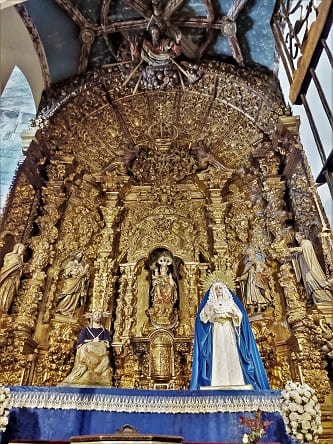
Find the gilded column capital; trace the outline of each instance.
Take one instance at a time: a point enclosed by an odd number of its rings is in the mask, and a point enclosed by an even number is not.
[[[277,125],[277,128],[280,133],[283,134],[287,131],[292,134],[298,135],[299,134],[300,122],[300,117],[296,115],[284,115],[279,117]]]

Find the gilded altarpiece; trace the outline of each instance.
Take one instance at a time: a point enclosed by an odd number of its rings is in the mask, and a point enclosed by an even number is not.
[[[3,218],[1,239],[3,248],[1,259],[19,242],[25,245],[24,268],[18,289],[7,312],[1,314],[0,337],[1,384],[55,385],[61,383],[73,367],[77,334],[85,323],[84,314],[97,306],[110,313],[106,326],[111,333],[110,361],[113,385],[119,387],[188,389],[191,372],[191,355],[195,316],[211,272],[223,273],[247,308],[272,388],[280,388],[291,378],[308,383],[316,389],[322,402],[329,391],[329,376],[325,367],[332,357],[332,335],[328,303],[311,300],[294,268],[295,232],[301,232],[311,241],[328,280],[333,277],[332,238],[299,139],[297,118],[288,114],[274,79],[261,73],[216,63],[205,63],[203,78],[189,87],[158,90],[134,89],[130,81],[125,87],[116,68],[100,69],[75,85],[62,85],[52,93],[59,99],[41,113],[35,123],[38,128],[25,161],[19,171]],[[74,307],[66,308],[67,268],[74,262],[82,274],[80,294]],[[264,278],[257,300],[250,293],[247,279],[251,269]]]

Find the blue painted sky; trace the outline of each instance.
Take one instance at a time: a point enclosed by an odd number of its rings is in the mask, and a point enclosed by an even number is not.
[[[57,82],[76,74],[77,66],[80,54],[79,29],[72,21],[64,10],[53,0],[29,0],[25,4],[36,26],[45,50],[50,70],[52,82]],[[270,26],[270,21],[273,11],[275,0],[249,0],[246,6],[241,12],[237,21],[239,42],[246,62],[256,63],[272,70],[274,59],[274,41]],[[140,18],[140,15],[121,0],[115,0],[110,3],[109,22]],[[114,60],[101,36],[92,45],[89,63],[89,67],[97,66],[103,63],[109,63]],[[71,0],[90,23],[100,24],[100,1],[92,0]],[[206,16],[207,12],[204,0],[187,0],[174,16],[183,18],[189,15]],[[226,37],[217,31],[215,42],[206,56],[224,59],[232,54]],[[216,19],[228,13],[233,0],[220,0],[215,2]],[[187,28],[184,33],[189,33],[197,42],[199,36],[204,35],[202,30]],[[117,47],[119,41],[119,35],[110,35]]]

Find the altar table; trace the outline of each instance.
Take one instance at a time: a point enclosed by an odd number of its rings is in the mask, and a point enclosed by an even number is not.
[[[68,440],[73,436],[96,434],[112,434],[126,424],[130,424],[141,433],[182,436],[185,443],[204,443],[241,442],[241,436],[247,431],[239,426],[239,417],[254,414],[259,407],[263,413],[263,419],[273,421],[261,442],[277,442],[283,444],[293,444],[292,440],[286,433],[284,423],[279,411],[280,392],[271,390],[257,391],[219,391],[211,390],[207,391],[193,390],[182,391],[170,390],[138,390],[107,388],[79,387],[42,387],[10,386],[13,406],[10,413],[8,426],[1,439],[1,444],[6,444],[15,440]]]

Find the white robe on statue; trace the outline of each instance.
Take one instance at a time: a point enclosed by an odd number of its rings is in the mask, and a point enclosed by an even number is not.
[[[235,328],[240,326],[242,319],[242,313],[234,302],[228,290],[223,296],[218,297],[214,293],[207,302],[200,314],[200,320],[204,323],[211,322],[213,330],[212,333],[212,365],[211,386],[219,386],[244,385],[244,379],[239,358],[235,332]]]

